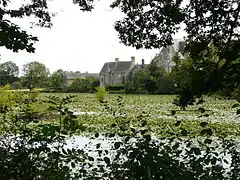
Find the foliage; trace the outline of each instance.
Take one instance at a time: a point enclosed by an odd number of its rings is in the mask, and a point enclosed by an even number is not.
[[[101,103],[103,103],[105,98],[107,94],[107,92],[105,88],[103,87],[96,87],[96,90],[95,95],[97,100]]]
[[[111,92],[112,91],[116,91],[116,92],[124,90],[124,86],[126,85],[123,84],[118,84],[114,85],[110,85],[106,86],[106,90],[109,92],[110,91]]]
[[[148,70],[144,68],[139,69],[141,70],[136,71],[133,75],[132,79],[128,82],[127,81],[125,89],[126,93],[145,93],[146,91],[145,84],[147,80],[149,75],[148,74]]]
[[[0,46],[3,46],[13,51],[13,52],[17,52],[20,50],[25,50],[28,52],[34,52],[35,50],[34,45],[33,47],[34,42],[38,41],[38,38],[28,34],[28,33],[20,28],[13,20],[15,18],[22,18],[35,17],[36,22],[33,22],[33,24],[38,25],[42,27],[50,27],[51,25],[51,14],[48,9],[48,4],[46,0],[36,1],[28,1],[30,2],[22,1],[20,2],[19,6],[15,5],[15,8],[11,8],[11,5],[12,1],[5,0],[1,0],[0,5],[0,17],[1,21],[0,25],[1,29],[1,41]]]
[[[91,156],[87,155],[84,151],[76,147],[66,149],[66,140],[82,127],[77,118],[70,109],[69,103],[76,103],[76,96],[59,97],[54,95],[39,99],[38,91],[21,92],[9,91],[9,86],[3,88],[1,92],[12,94],[15,96],[2,96],[7,102],[11,102],[7,111],[2,111],[0,120],[3,127],[0,150],[3,155],[0,159],[0,178],[5,179],[118,179],[215,179],[238,179],[239,152],[237,150],[238,147],[234,140],[230,140],[224,139],[224,136],[217,137],[218,126],[213,127],[209,117],[197,122],[193,120],[196,124],[189,126],[197,129],[197,136],[191,136],[190,128],[184,125],[186,123],[180,118],[182,111],[168,114],[172,119],[170,124],[163,124],[159,125],[159,129],[168,131],[173,130],[166,136],[162,136],[158,138],[152,125],[152,111],[156,116],[156,110],[163,106],[163,102],[157,105],[153,104],[152,100],[159,102],[155,95],[149,103],[154,109],[148,111],[142,106],[143,102],[146,106],[146,99],[135,99],[134,104],[140,106],[136,111],[125,109],[128,105],[127,98],[123,98],[122,96],[108,95],[112,97],[105,97],[102,104],[103,110],[101,117],[106,121],[112,118],[112,123],[108,122],[112,130],[105,134],[95,133],[91,139],[94,139],[96,147],[91,143],[88,144]],[[33,108],[35,103],[42,103],[49,106],[49,111],[57,113],[58,121],[46,124],[41,122],[42,116],[37,109]],[[203,108],[199,108],[199,112],[195,111],[194,114],[203,115],[210,112]],[[101,140],[103,136],[104,141],[109,140],[107,148]],[[92,98],[86,97],[90,105]],[[230,162],[228,156],[232,157],[235,159]],[[230,102],[227,107],[231,107],[234,102]],[[135,112],[134,118],[129,112]],[[231,167],[226,171],[226,164]],[[213,99],[211,106],[216,104]],[[219,103],[219,108],[223,108],[221,103]],[[92,121],[89,115],[87,121]],[[164,108],[169,112],[169,108],[165,107]],[[162,96],[162,102],[166,101]],[[150,96],[145,96],[148,100]],[[171,104],[165,103],[170,107]],[[99,87],[97,92],[101,91]],[[123,97],[130,97],[126,95]],[[15,109],[16,106],[20,108]]]
[[[119,35],[121,42],[128,46],[132,46],[138,49],[143,48],[156,48],[165,47],[173,43],[173,35],[177,33],[181,25],[186,33],[186,46],[184,55],[186,55],[194,61],[192,65],[194,66],[189,74],[191,74],[197,71],[188,83],[181,91],[178,104],[192,104],[196,97],[207,92],[216,91],[219,89],[224,89],[229,92],[233,91],[239,79],[239,65],[238,61],[240,49],[239,42],[240,12],[240,3],[236,0],[221,0],[212,2],[211,0],[201,1],[191,0],[187,2],[182,0],[168,0],[158,1],[154,0],[148,1],[136,1],[128,2],[124,0],[112,1],[111,7],[120,9],[125,15],[123,19],[115,22],[115,28]],[[211,67],[210,73],[202,61],[206,58],[206,52],[211,43],[218,49],[217,54],[219,58],[219,62],[215,62],[215,67]],[[189,89],[189,85],[196,87],[197,83],[204,88],[199,89],[197,88]],[[199,79],[197,74],[206,73],[205,79]],[[199,72],[199,69],[195,69],[196,66],[203,69],[204,72]],[[150,86],[155,85],[152,79]],[[207,54],[208,57],[212,58],[212,54]],[[201,74],[200,78],[204,77]]]
[[[57,90],[62,90],[66,88],[67,84],[67,76],[66,72],[60,69],[58,70],[52,74],[49,80],[49,86],[54,89]]]
[[[0,71],[4,71],[8,73],[10,77],[11,76],[16,77],[19,75],[19,68],[15,63],[11,61],[6,61],[8,62],[5,62],[1,64],[0,65]]]
[[[12,83],[11,86],[12,89],[21,89],[22,87],[22,83],[20,81],[16,81]]]
[[[222,98],[205,96],[204,98],[205,104],[195,104],[183,110],[178,107],[173,105],[172,102],[176,97],[175,95],[135,95],[124,94],[120,95],[124,98],[124,105],[123,110],[126,116],[127,121],[131,120],[134,126],[140,127],[137,118],[138,113],[143,111],[148,114],[149,126],[157,137],[163,137],[168,136],[180,130],[174,126],[176,119],[182,121],[181,126],[187,130],[189,136],[199,136],[199,129],[197,128],[202,121],[207,121],[211,127],[212,127],[218,130],[214,132],[214,136],[224,136],[238,138],[240,135],[240,124],[238,123],[239,119],[234,109],[230,108],[237,102],[235,100]],[[96,94],[76,94],[77,101],[73,103],[71,107],[78,116],[77,120],[82,126],[85,134],[91,133],[100,132],[109,133],[114,129],[110,126],[115,122],[115,116],[109,116],[108,111],[103,111],[103,110],[96,101]],[[117,112],[119,107],[115,101],[119,96],[116,94],[109,94],[104,98],[103,102],[108,102],[107,105],[109,109],[113,109]],[[58,93],[50,94],[40,94],[41,99],[51,95],[57,96],[62,98],[70,94],[66,93]],[[55,117],[47,116],[45,122],[52,123],[56,121]],[[38,106],[35,108],[41,109],[41,112],[47,112],[45,106]],[[201,102],[204,99],[197,99]],[[174,112],[175,116],[170,116]],[[81,134],[82,130],[80,129],[79,133]]]
[[[126,84],[125,89],[126,93],[140,93],[159,94],[170,94],[174,93],[173,78],[171,74],[166,72],[163,66],[157,62],[157,59],[153,59],[150,64],[149,66],[140,68],[138,71],[134,72],[132,79]]]
[[[99,101],[103,103],[105,109],[108,113],[115,120],[111,127],[119,128],[118,135],[112,134],[116,139],[113,144],[112,157],[108,157],[109,150],[99,149],[102,145],[96,144],[97,152],[100,158],[87,157],[82,151],[66,150],[62,147],[66,137],[62,134],[71,135],[78,128],[78,124],[73,120],[75,116],[66,106],[73,97],[68,97],[61,99],[57,97],[50,97],[46,103],[51,104],[51,110],[60,116],[57,124],[38,125],[34,131],[32,127],[41,120],[39,113],[31,107],[37,100],[36,92],[30,91],[26,94],[16,94],[5,87],[0,90],[1,98],[1,125],[3,130],[0,149],[1,153],[0,163],[1,179],[99,179],[105,177],[109,179],[217,179],[239,179],[239,147],[235,140],[226,140],[223,135],[219,140],[213,137],[214,132],[218,132],[218,128],[213,128],[207,121],[199,122],[199,134],[202,138],[189,139],[189,130],[182,126],[183,122],[176,117],[177,111],[172,109],[170,116],[177,119],[174,123],[176,129],[172,126],[173,132],[166,138],[154,140],[149,124],[149,116],[145,113],[138,115],[136,119],[128,119],[124,109],[125,105],[121,97],[117,97],[117,104],[115,108],[108,105],[104,98],[105,90],[98,89],[96,94]],[[185,24],[187,34],[186,61],[178,67],[181,71],[175,71],[175,81],[180,95],[176,104],[184,108],[189,104],[194,104],[196,98],[199,98],[197,106],[203,102],[201,96],[205,93],[218,90],[222,88],[231,91],[239,84],[239,29],[240,2],[236,0],[225,0],[213,1],[209,0],[199,1],[191,0],[183,6],[183,0],[143,1],[133,1],[117,0],[112,3],[111,8],[118,7],[125,14],[124,18],[115,24],[115,29],[119,32],[119,37],[124,44],[138,48],[157,48],[171,44],[173,35],[179,30],[180,24]],[[9,1],[2,0],[0,8],[1,45],[16,52],[25,49],[29,52],[34,52],[33,44],[37,39],[20,30],[18,26],[5,19],[7,16],[20,18],[33,15],[40,19],[39,23],[44,26],[51,26],[51,20],[46,0],[26,2],[20,9],[9,9]],[[77,0],[73,2],[88,11],[93,9],[94,0]],[[151,74],[147,82],[148,92],[153,93],[159,76]],[[200,114],[197,118],[207,118],[210,116],[205,108],[199,107]],[[41,86],[40,82],[34,81],[26,78],[26,82],[30,82],[30,86]],[[89,161],[95,163],[99,161],[106,163],[95,167]],[[226,173],[223,163],[229,164],[230,170]],[[231,161],[225,160],[226,154],[231,157]],[[134,121],[140,124],[140,128],[133,125]],[[187,76],[185,80],[181,82],[179,78]],[[170,127],[162,125],[161,130]],[[95,133],[95,138],[99,138],[99,133]],[[72,171],[76,167],[81,167],[76,171]],[[89,177],[88,171],[91,171],[91,177]],[[153,107],[153,112],[158,108]],[[49,144],[53,145],[51,150]],[[71,168],[66,165],[70,163]]]
[[[216,139],[212,136],[214,129],[209,126],[207,122],[204,121],[199,124],[200,134],[205,136],[205,138],[194,138],[192,139],[188,137],[188,131],[181,127],[181,121],[176,121],[174,126],[180,129],[180,131],[169,137],[158,139],[154,137],[154,135],[148,125],[148,115],[144,112],[138,116],[138,121],[142,127],[138,128],[133,126],[132,121],[123,121],[125,116],[116,116],[115,109],[109,108],[104,104],[105,108],[116,118],[116,122],[111,126],[117,129],[120,128],[117,135],[113,133],[106,135],[111,138],[114,138],[111,147],[110,152],[115,152],[109,155],[108,150],[104,149],[101,143],[96,143],[97,152],[99,152],[98,157],[95,161],[105,162],[107,169],[102,176],[108,179],[197,179],[234,179],[239,175],[237,174],[238,168],[238,158],[235,158],[240,154],[237,150],[238,146],[233,140],[228,140]],[[122,97],[118,97],[118,112],[124,113],[122,104],[124,104]],[[235,159],[231,161],[227,158],[226,154]],[[224,163],[230,166],[230,168],[225,168]],[[99,133],[95,133],[95,138],[99,137]],[[130,131],[130,134],[126,133],[126,131]],[[118,126],[122,124],[123,126]]]
[[[74,81],[70,83],[67,89],[68,92],[72,92],[85,93],[93,92],[95,91],[95,87],[99,86],[99,81],[95,78],[91,77],[87,77],[83,79],[79,78],[72,80]]]
[[[198,76],[193,76],[191,83],[198,82],[204,86],[203,91],[194,92],[195,89],[191,90],[190,97],[188,97],[189,89],[188,85],[180,95],[184,102],[191,104],[191,99],[194,99],[195,94],[201,94],[221,88],[228,89],[230,93],[235,87],[235,80],[239,78],[238,66],[235,62],[239,55],[239,33],[238,29],[240,24],[239,18],[240,12],[240,3],[236,0],[221,0],[212,2],[211,0],[199,1],[191,0],[187,2],[180,0],[168,0],[158,1],[154,0],[148,1],[136,1],[128,2],[124,0],[113,0],[111,4],[111,8],[119,8],[125,15],[123,19],[115,22],[115,28],[119,35],[121,42],[129,46],[133,46],[137,48],[158,48],[172,44],[174,34],[178,32],[181,24],[185,25],[184,29],[187,34],[186,39],[187,45],[185,50],[189,57],[193,59],[197,65],[201,65],[202,56],[211,42],[215,45],[218,50],[219,61],[226,59],[226,63],[220,67],[216,63],[216,67],[211,70],[208,74],[207,80],[202,81],[198,81]],[[48,9],[48,4],[46,0],[26,2],[19,8],[11,9],[8,1],[2,0],[0,17],[2,20],[1,26],[2,32],[2,37],[1,45],[16,52],[24,49],[30,52],[34,52],[33,43],[38,39],[24,32],[15,24],[11,22],[12,18],[22,18],[32,16],[37,17],[39,26],[46,27],[51,27],[51,14]],[[94,8],[95,0],[74,0],[73,3],[79,5],[82,11],[90,11]],[[149,82],[150,87],[155,85],[155,81],[152,77]],[[6,20],[6,15],[11,17],[10,20]],[[151,87],[149,91],[154,91]]]
[[[23,77],[25,81],[25,85],[31,89],[31,88],[38,87],[42,87],[46,86],[46,83],[48,79],[49,73],[48,69],[45,66],[45,65],[36,61],[32,61],[34,62],[30,62],[24,65],[23,71],[24,73]]]
[[[2,155],[0,159],[1,164],[0,167],[0,175],[1,179],[77,179],[81,178],[84,179],[88,176],[86,171],[88,164],[84,164],[87,156],[81,149],[66,149],[66,135],[69,135],[77,129],[78,125],[74,119],[76,118],[71,111],[68,110],[67,105],[72,102],[73,96],[69,96],[61,99],[57,97],[51,96],[41,103],[46,103],[50,105],[50,110],[58,114],[59,123],[55,124],[41,124],[36,126],[34,125],[40,122],[41,118],[41,114],[37,110],[32,108],[33,103],[39,102],[38,97],[35,91],[30,91],[26,93],[7,91],[9,93],[20,93],[17,100],[12,99],[11,96],[4,96],[9,99],[7,101],[15,104],[8,104],[9,108],[5,111],[1,111],[0,121],[4,131],[2,133],[0,141],[1,143],[0,150]],[[14,109],[15,105],[19,107],[18,109]],[[35,130],[31,127],[35,126]]]
[[[10,61],[0,64],[0,85],[12,84],[13,82],[18,80],[19,71],[19,67],[14,63],[11,61]]]
[[[191,105],[195,102],[196,98],[201,98],[202,94],[210,92],[215,92],[221,90],[222,84],[223,83],[219,81],[219,77],[217,72],[224,65],[226,61],[224,59],[220,59],[219,55],[219,50],[213,45],[212,41],[209,45],[208,49],[203,51],[201,55],[201,60],[194,59],[189,56],[182,60],[178,56],[174,60],[176,63],[172,70],[172,75],[174,79],[174,83],[176,87],[176,90],[179,95],[178,99],[176,99],[176,104],[182,107],[189,105]]]

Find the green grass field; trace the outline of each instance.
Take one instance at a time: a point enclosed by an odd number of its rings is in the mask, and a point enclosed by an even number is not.
[[[68,108],[73,111],[74,111],[77,116],[78,123],[82,126],[78,133],[87,132],[112,132],[113,128],[112,125],[124,122],[128,122],[129,126],[140,127],[140,118],[146,118],[148,126],[154,134],[166,136],[177,134],[183,129],[187,130],[189,136],[198,136],[201,130],[200,123],[203,122],[207,122],[209,127],[214,128],[214,136],[222,136],[235,137],[240,136],[240,118],[236,114],[236,109],[232,109],[232,105],[237,102],[233,100],[220,100],[213,97],[205,97],[206,102],[203,104],[189,107],[184,111],[180,110],[180,108],[172,104],[172,102],[175,96],[169,95],[121,95],[123,101],[119,102],[117,100],[119,95],[107,95],[106,99],[109,103],[105,106],[97,101],[94,94],[76,94],[75,102]],[[45,98],[52,95],[62,97],[66,96],[71,94],[61,94],[41,94],[41,98]],[[178,127],[174,126],[177,120],[182,122]],[[200,112],[198,108],[204,108],[206,112]],[[176,114],[172,115],[171,111],[175,110]],[[43,111],[45,111],[46,106],[44,106]],[[55,120],[49,120],[50,123]]]

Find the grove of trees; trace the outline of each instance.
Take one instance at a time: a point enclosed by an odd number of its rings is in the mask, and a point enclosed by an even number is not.
[[[238,65],[239,51],[240,2],[237,0],[218,0],[214,1],[210,0],[201,1],[191,0],[187,1],[181,0],[170,0],[156,1],[158,0],[144,1],[113,0],[110,5],[111,8],[118,8],[121,12],[125,14],[124,18],[115,23],[115,28],[122,43],[128,46],[132,46],[138,49],[143,48],[158,48],[171,44],[173,40],[173,36],[180,29],[180,25],[184,25],[184,29],[187,34],[185,38],[187,43],[185,50],[189,57],[193,59],[192,66],[194,70],[191,75],[193,77],[200,77],[193,74],[200,69],[202,77],[198,79],[193,78],[189,78],[188,86],[184,86],[179,93],[179,100],[185,98],[185,105],[191,104],[194,99],[204,93],[215,91],[222,89],[230,92],[237,88],[239,79]],[[37,19],[35,25],[43,27],[52,27],[51,21],[52,15],[49,11],[47,0],[39,0],[23,1],[22,6],[17,9],[11,9],[9,5],[11,1],[1,0],[1,12],[0,16],[1,22],[1,41],[0,45],[15,52],[22,50],[30,52],[35,52],[34,42],[38,41],[37,37],[34,37],[9,20],[4,17],[7,15],[13,18],[21,18],[33,16]],[[207,48],[211,41],[216,48],[216,56],[217,56],[210,71],[206,66]],[[92,11],[97,0],[74,0],[73,3],[79,6],[81,11]],[[189,86],[193,86],[190,93],[188,92]],[[198,86],[203,86],[200,92]]]
[[[12,89],[23,89],[44,88],[46,92],[76,92],[83,93],[94,92],[95,88],[99,86],[99,80],[95,78],[91,77],[87,77],[84,79],[77,78],[71,81],[70,83],[67,76],[67,72],[60,69],[50,74],[48,68],[42,63],[35,61],[33,61],[23,65],[23,75],[19,76],[19,68],[13,61],[8,61],[0,64],[0,86],[4,86],[10,84]]]
[[[23,74],[24,83],[26,86],[30,88],[30,89],[35,87],[38,88],[43,87],[45,86],[46,88],[46,83],[48,79],[49,74],[49,70],[45,67],[45,65],[36,61],[32,61],[34,62],[30,62],[24,65],[23,70],[24,76]]]

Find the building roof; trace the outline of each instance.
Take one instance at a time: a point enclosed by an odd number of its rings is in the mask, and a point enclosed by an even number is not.
[[[138,70],[142,68],[146,69],[147,68],[148,68],[150,64],[142,64],[144,65],[140,64],[136,64],[132,70],[133,72],[136,68]]]
[[[99,78],[99,74],[97,73],[87,73],[73,72],[68,72],[66,73],[67,75],[67,79],[74,79],[78,78],[83,79],[87,77],[92,77]]]
[[[100,72],[100,74],[101,74],[112,71],[113,73],[116,72],[114,73],[119,73],[123,72],[123,73],[129,70],[129,69],[132,65],[132,61],[119,61],[117,62],[106,62],[102,68]]]

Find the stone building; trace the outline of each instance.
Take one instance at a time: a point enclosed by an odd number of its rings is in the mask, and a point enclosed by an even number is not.
[[[183,56],[181,52],[183,50],[185,43],[183,40],[175,40],[173,44],[169,46],[161,48],[159,53],[153,58],[153,62],[154,61],[158,62],[156,63],[164,67],[167,72],[170,71],[175,64],[173,61],[173,57],[177,55],[177,54],[181,57],[179,58],[183,58]]]
[[[99,79],[99,74],[97,73],[91,73],[85,72],[87,73],[76,72],[68,71],[67,73],[66,71],[67,79],[67,84],[69,85],[76,79],[84,79],[92,77],[98,79]]]
[[[141,64],[135,64],[135,58],[136,57],[132,56],[130,61],[119,61],[119,58],[115,58],[115,62],[106,62],[103,66],[99,74],[100,78],[100,86],[103,87],[110,85],[122,84],[129,80],[133,77],[134,73],[140,69],[149,67],[149,64],[145,64],[144,60],[143,59]],[[156,61],[159,65],[163,66],[167,72],[171,70],[172,66],[174,66],[173,58],[178,52],[178,54],[181,58],[183,57],[181,53],[184,47],[185,43],[183,40],[176,40],[175,38],[173,45],[161,48],[159,53],[154,57],[152,61]]]
[[[115,58],[115,61],[113,62],[106,62],[103,66],[99,74],[100,76],[100,86],[103,87],[104,87],[108,85],[112,85],[125,83],[130,72],[133,68],[135,65],[135,58],[136,57],[132,56],[130,61],[119,61],[119,58]]]

